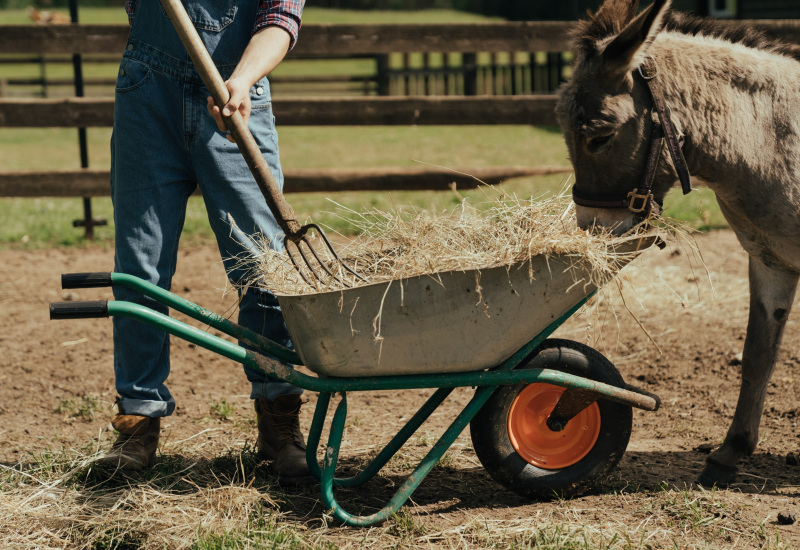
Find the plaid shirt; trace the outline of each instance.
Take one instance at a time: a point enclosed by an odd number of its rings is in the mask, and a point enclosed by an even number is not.
[[[291,39],[290,50],[296,43],[301,23],[301,16],[305,0],[259,0],[255,23],[252,34],[268,26],[277,26],[282,28],[290,34]],[[128,15],[129,24],[133,24],[136,8],[139,0],[125,0],[125,8]]]

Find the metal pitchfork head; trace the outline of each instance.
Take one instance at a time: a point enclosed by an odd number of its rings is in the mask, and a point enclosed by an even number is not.
[[[316,250],[306,237],[311,229],[315,229],[327,247],[329,252],[343,269],[363,282],[368,282],[365,278],[349,267],[336,252],[323,230],[316,224],[311,223],[301,226],[298,232],[286,235],[284,239],[284,246],[291,262],[302,279],[311,286],[317,288],[316,281],[322,281],[322,275],[314,268],[313,263],[303,251],[302,242],[310,252],[319,267],[332,278],[344,286],[351,287],[351,284],[333,272],[319,256]],[[307,269],[312,275],[312,280],[306,277],[304,270],[298,263],[290,249],[290,242],[295,246]]]

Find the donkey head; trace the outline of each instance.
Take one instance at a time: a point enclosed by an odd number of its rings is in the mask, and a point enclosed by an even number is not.
[[[606,0],[596,14],[590,14],[588,20],[579,22],[575,38],[576,59],[572,79],[561,88],[556,112],[575,172],[575,194],[600,199],[624,198],[629,192],[641,187],[645,176],[652,122],[652,101],[645,84],[635,81],[633,74],[645,59],[649,46],[661,29],[663,18],[670,5],[670,0],[657,0],[637,17],[638,0]],[[628,209],[576,206],[578,224],[584,228],[596,225],[611,228],[617,233],[623,233],[641,221],[642,215]],[[655,181],[652,192],[658,202],[662,201],[672,181]]]

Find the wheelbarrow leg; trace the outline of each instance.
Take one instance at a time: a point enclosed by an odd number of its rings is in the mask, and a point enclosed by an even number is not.
[[[345,524],[356,526],[366,526],[384,521],[398,511],[476,414],[497,388],[497,386],[485,386],[479,388],[471,400],[383,508],[374,514],[366,516],[354,516],[343,510],[334,497],[334,475],[347,413],[346,395],[344,394],[334,414],[331,426],[328,444],[323,462],[321,484],[323,504],[330,510],[335,518]]]
[[[441,388],[434,392],[431,396],[415,414],[363,470],[354,476],[347,478],[333,478],[334,486],[345,487],[357,487],[372,479],[397,452],[452,392],[454,388]],[[330,393],[321,393],[318,399],[312,426],[308,436],[306,456],[309,469],[316,478],[321,480],[322,470],[319,465],[316,454],[320,439],[322,428],[327,412],[331,395]]]

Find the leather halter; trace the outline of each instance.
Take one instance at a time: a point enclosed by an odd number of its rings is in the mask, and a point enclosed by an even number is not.
[[[647,56],[634,75],[638,74],[639,78],[647,85],[651,95],[657,116],[653,116],[653,125],[650,136],[650,145],[645,174],[641,186],[635,188],[624,197],[604,197],[588,196],[577,191],[574,185],[572,189],[573,200],[577,205],[604,209],[625,208],[634,213],[646,215],[651,213],[660,214],[662,205],[655,200],[652,190],[663,146],[665,141],[684,194],[691,192],[690,175],[682,150],[683,140],[679,138],[670,118],[671,113],[654,81],[658,73],[658,68],[652,56]]]

